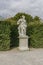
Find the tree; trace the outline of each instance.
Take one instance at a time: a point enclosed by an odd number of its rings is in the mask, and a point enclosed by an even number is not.
[[[24,15],[27,22],[29,25],[29,22],[33,22],[33,17],[30,15],[23,13],[17,13],[13,18],[17,23],[18,19],[22,17],[22,15]]]
[[[37,16],[35,16],[34,19],[34,21],[40,21],[40,18]]]

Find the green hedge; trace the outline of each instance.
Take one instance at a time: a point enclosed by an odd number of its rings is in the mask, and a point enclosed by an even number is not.
[[[27,31],[28,36],[30,36],[30,46],[36,48],[43,48],[43,24],[38,25],[40,24],[36,25],[34,25],[28,26]]]
[[[10,23],[9,23],[5,21],[0,21],[0,50],[6,50],[10,49]]]
[[[0,21],[0,50],[7,50],[11,48],[12,47],[18,47],[19,46],[19,42],[18,37],[19,36],[18,33],[18,28],[17,30],[18,26],[16,25],[12,25],[8,22],[4,21]],[[38,48],[43,48],[43,24],[39,24],[35,25],[37,24],[31,24],[33,25],[28,25],[27,30],[27,35],[31,38],[29,40],[29,44],[31,47]]]

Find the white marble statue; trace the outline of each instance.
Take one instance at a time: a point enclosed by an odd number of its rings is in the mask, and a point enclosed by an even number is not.
[[[18,27],[19,36],[26,36],[26,30],[27,24],[26,23],[25,16],[23,14],[22,17],[17,21]]]

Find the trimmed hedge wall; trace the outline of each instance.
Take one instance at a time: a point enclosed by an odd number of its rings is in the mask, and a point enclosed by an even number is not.
[[[10,23],[9,23],[5,21],[0,21],[0,50],[6,50],[10,49]]]
[[[28,36],[30,36],[30,46],[36,48],[43,48],[43,24],[38,25],[40,24],[36,25],[34,25],[28,26],[27,31]]]
[[[18,28],[17,30],[18,26],[16,25],[12,25],[8,22],[4,21],[0,21],[0,50],[7,50],[13,47],[18,47],[19,46],[19,42],[18,37],[19,36],[18,33]],[[43,24],[39,24],[35,25],[37,24],[31,24],[33,25],[28,25],[27,30],[27,35],[30,37],[29,42],[29,46],[36,48],[43,48]]]

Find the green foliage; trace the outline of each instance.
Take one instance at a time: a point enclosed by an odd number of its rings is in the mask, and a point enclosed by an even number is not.
[[[40,18],[37,16],[35,16],[34,19],[34,21],[40,21]]]
[[[39,24],[41,25],[33,25],[28,27],[27,34],[29,35],[31,40],[30,41],[30,45],[35,48],[43,48],[43,24]]]
[[[9,23],[5,21],[0,21],[0,50],[6,50],[10,49],[10,23]]]

